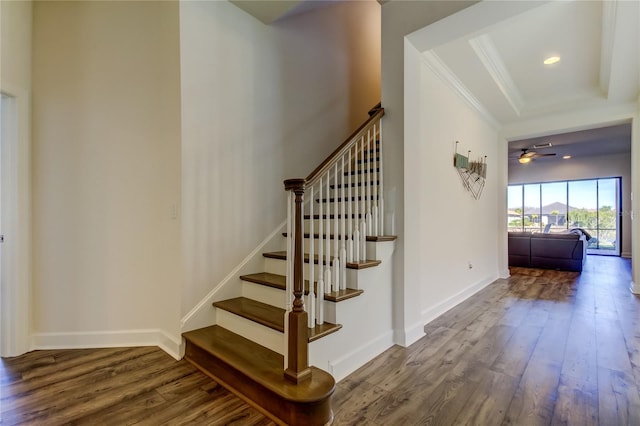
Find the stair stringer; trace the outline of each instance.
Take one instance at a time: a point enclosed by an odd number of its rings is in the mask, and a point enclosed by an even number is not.
[[[286,221],[281,224],[270,234],[250,253],[219,283],[184,316],[181,320],[181,332],[185,332],[205,327],[216,324],[216,309],[211,309],[214,302],[241,296],[242,288],[240,276],[258,271],[263,269],[264,263],[263,252],[282,250],[285,244],[282,234],[286,228]]]
[[[335,322],[343,325],[341,330],[311,343],[309,347],[309,364],[328,371],[338,382],[393,345],[393,314],[392,257],[395,247],[395,240],[385,242],[367,243],[367,249],[371,257],[382,261],[381,265],[371,268],[351,271],[352,276],[348,280],[348,287],[365,290],[361,296],[325,306],[336,310],[332,313],[326,313],[330,317],[335,316]]]

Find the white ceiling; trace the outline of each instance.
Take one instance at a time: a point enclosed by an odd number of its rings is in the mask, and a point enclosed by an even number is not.
[[[640,92],[640,1],[573,1],[539,2],[533,7],[523,8],[524,12],[512,14],[501,21],[484,27],[480,24],[471,32],[423,50],[425,59],[430,66],[491,121],[500,126],[547,115],[639,101]],[[597,131],[591,136],[587,130],[553,137],[555,146],[591,141],[583,147],[593,155],[603,155],[608,147],[596,147],[603,142],[628,134],[627,146],[630,150],[630,125],[627,131],[613,128]],[[538,139],[510,144],[510,151],[520,152],[520,148],[540,143]],[[550,66],[543,65],[543,59],[555,55],[560,56],[560,62]],[[621,150],[620,142],[610,143],[611,153]],[[426,44],[426,33],[415,39]],[[515,7],[512,2],[505,2],[505,7]],[[475,22],[470,11],[469,23]],[[572,149],[566,145],[563,150]]]

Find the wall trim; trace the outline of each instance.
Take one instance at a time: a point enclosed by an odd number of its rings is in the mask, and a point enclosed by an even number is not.
[[[632,257],[632,253],[630,252],[622,252],[621,255],[621,257],[629,259],[633,258]]]
[[[395,343],[399,345],[404,347],[408,347],[417,341],[425,335],[424,328],[425,323],[421,320],[411,325],[404,330],[396,330],[394,335],[394,339]]]
[[[603,2],[602,24],[600,70],[600,88],[603,95],[608,99],[611,77],[611,66],[614,48],[615,32],[617,20],[616,12],[617,10],[617,1]]]
[[[78,332],[40,333],[34,333],[32,336],[31,350],[66,349],[77,349],[123,347],[156,346],[159,347],[177,360],[182,359],[182,340],[171,336],[165,331],[158,329],[139,329],[135,330],[94,331]]]
[[[500,279],[506,279],[510,278],[510,271],[507,267],[505,270],[501,271],[501,272],[498,277]]]
[[[524,104],[523,98],[507,69],[489,35],[483,33],[483,35],[470,39],[469,43],[491,77],[505,97],[515,113],[519,117]]]
[[[394,345],[393,331],[389,331],[375,338],[349,353],[335,360],[329,362],[329,371],[334,377],[337,383],[362,366]]]
[[[471,109],[475,111],[491,126],[495,129],[499,129],[501,126],[497,120],[458,78],[455,74],[440,58],[434,51],[428,51],[421,54],[426,65],[468,105]]]
[[[632,280],[630,284],[630,291],[634,294],[640,295],[640,284],[638,283],[634,283]]]
[[[29,352],[32,310],[31,303],[32,280],[31,265],[31,126],[30,120],[31,106],[30,102],[31,92],[3,79],[1,83],[0,92],[5,98],[2,114],[6,121],[2,131],[2,196],[3,214],[1,220],[5,241],[3,245],[2,268],[2,278],[0,282],[0,328],[0,356],[17,356]]]
[[[233,280],[238,280],[242,270],[254,260],[258,256],[262,259],[261,255],[265,248],[275,237],[279,236],[286,225],[286,221],[284,221],[270,234],[248,255],[218,284],[185,315],[181,320],[181,331],[187,331],[214,324],[208,322],[212,321],[213,310],[211,306],[217,293],[221,291]]]
[[[435,305],[424,310],[421,313],[422,320],[425,325],[432,321],[449,310],[472,296],[497,280],[496,275],[482,280],[466,288],[446,299],[440,302]]]

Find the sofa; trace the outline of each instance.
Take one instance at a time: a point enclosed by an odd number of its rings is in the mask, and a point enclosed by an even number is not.
[[[514,266],[575,271],[582,271],[586,256],[587,241],[585,235],[579,232],[553,233],[508,232],[508,250],[509,266]]]

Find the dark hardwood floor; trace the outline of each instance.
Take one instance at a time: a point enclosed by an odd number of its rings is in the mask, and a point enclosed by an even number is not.
[[[393,347],[339,383],[334,396],[335,425],[640,425],[640,297],[630,294],[630,261],[621,258],[589,256],[582,274],[519,268],[512,268],[510,279],[497,281],[426,326],[426,335],[409,348]],[[50,425],[72,424],[83,425],[165,424],[224,425],[271,425],[269,420],[184,362],[177,362],[157,348],[123,348],[91,350],[37,351],[0,363],[2,425],[25,424]]]

